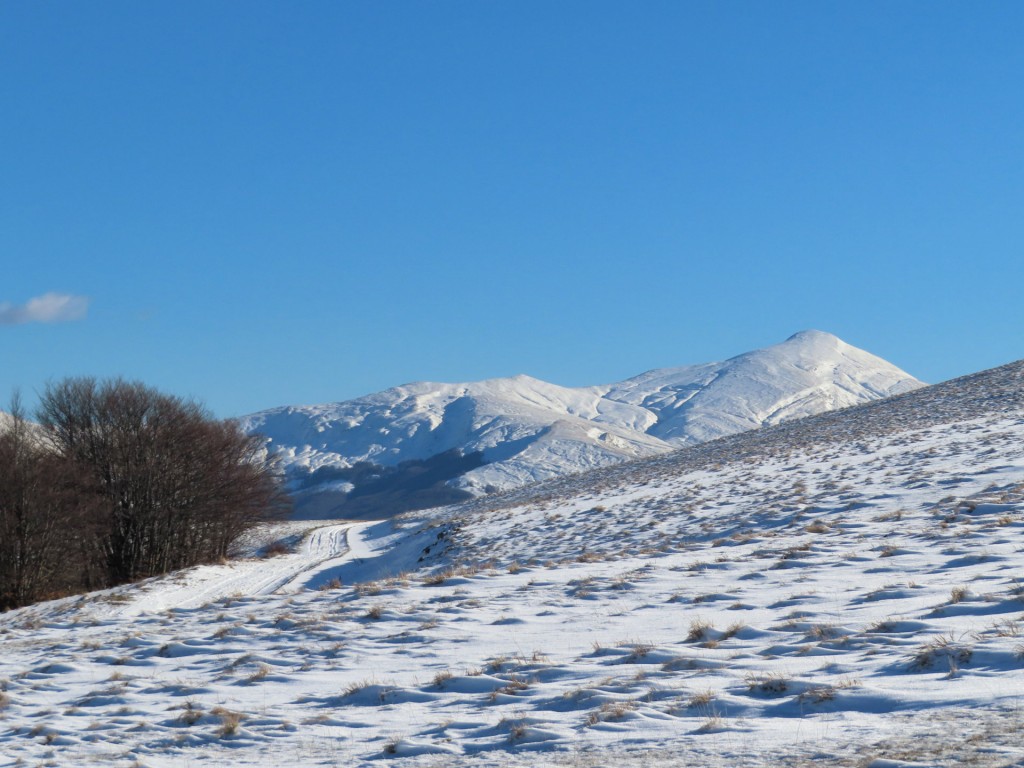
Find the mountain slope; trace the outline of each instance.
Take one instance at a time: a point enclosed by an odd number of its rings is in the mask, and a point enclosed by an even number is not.
[[[963,766],[1001,768],[1024,765],[1020,692],[1024,683],[1024,549],[1024,362],[909,393],[474,500],[449,508],[367,523],[283,524],[279,536],[313,528],[292,555],[192,569],[132,586],[31,606],[0,615],[1,764],[133,766],[359,766],[502,768],[674,768],[699,765],[710,768]]]
[[[845,343],[831,334],[814,330],[797,333],[781,344],[743,354],[726,361],[699,366],[655,370],[600,390],[606,399],[640,406],[653,415],[657,421],[644,431],[676,446],[692,444],[782,421],[807,416],[909,391],[923,384],[881,358]]]
[[[385,506],[395,509],[423,507],[603,466],[758,427],[892,395],[922,386],[921,382],[883,360],[823,332],[805,330],[782,343],[717,363],[654,370],[617,384],[570,389],[524,376],[460,384],[414,383],[346,402],[311,406],[277,408],[246,417],[243,428],[267,436],[270,449],[280,456],[298,493],[300,511],[307,517],[339,514],[338,506],[352,499],[363,479],[386,477],[393,492],[371,498],[365,493],[360,507],[339,512],[347,517]],[[423,462],[431,462],[437,481],[426,497],[422,488]],[[418,495],[411,502],[401,494],[411,487]],[[436,469],[440,462],[450,467],[446,477]],[[469,461],[437,459],[469,456]]]

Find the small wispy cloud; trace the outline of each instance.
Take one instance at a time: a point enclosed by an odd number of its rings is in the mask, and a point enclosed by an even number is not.
[[[0,302],[0,326],[15,325],[30,323],[51,323],[70,322],[80,320],[86,316],[90,301],[88,297],[51,292],[31,299],[23,304],[17,305],[6,302]]]

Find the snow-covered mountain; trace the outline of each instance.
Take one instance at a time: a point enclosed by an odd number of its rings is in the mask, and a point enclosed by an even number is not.
[[[345,515],[376,513],[381,506],[404,508],[442,503],[657,453],[778,422],[853,405],[918,388],[922,383],[893,365],[822,331],[803,331],[779,344],[716,363],[654,370],[616,384],[579,388],[563,387],[523,375],[462,384],[413,383],[349,401],[319,405],[275,408],[242,419],[243,429],[267,436],[269,448],[280,457],[296,492],[301,516],[337,515],[339,504],[346,503]]]
[[[680,768],[893,768],[934,767],[1007,768],[1024,766],[1021,695],[1024,685],[1024,361],[887,399],[817,415],[437,509],[376,521],[288,521],[250,532],[237,549],[256,556],[193,568],[134,584],[0,613],[0,766],[35,765],[174,768],[324,767],[381,768]]]

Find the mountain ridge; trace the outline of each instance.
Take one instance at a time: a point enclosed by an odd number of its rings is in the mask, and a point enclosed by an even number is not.
[[[409,478],[421,472],[416,465],[444,454],[479,455],[479,465],[456,472],[442,482],[456,500],[667,451],[743,431],[916,389],[924,384],[893,365],[824,331],[800,331],[782,343],[717,362],[650,370],[621,382],[587,387],[563,387],[524,374],[464,383],[412,382],[348,401],[306,406],[282,406],[242,418],[243,429],[266,436],[269,450],[279,456],[294,487],[301,486],[299,513],[308,517],[334,512],[353,488],[346,486],[345,472],[356,466],[374,465],[384,474],[400,466]],[[333,481],[325,486],[312,481],[318,474]],[[386,503],[397,504],[392,493]]]

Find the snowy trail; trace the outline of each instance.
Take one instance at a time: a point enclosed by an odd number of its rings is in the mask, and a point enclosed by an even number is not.
[[[295,552],[268,558],[253,558],[233,561],[224,565],[199,566],[147,584],[143,594],[129,604],[121,606],[117,612],[123,615],[175,609],[195,609],[221,598],[266,595],[300,589],[320,570],[334,567],[346,561],[350,553],[349,536],[354,529],[364,527],[367,523],[340,523],[313,528],[303,539]]]

